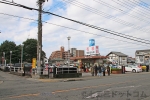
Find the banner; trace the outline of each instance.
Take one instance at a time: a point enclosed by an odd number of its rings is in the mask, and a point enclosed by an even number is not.
[[[36,58],[33,58],[32,61],[32,69],[36,68]]]
[[[92,47],[87,47],[86,50],[85,55],[92,55],[99,54],[99,46],[90,46]]]

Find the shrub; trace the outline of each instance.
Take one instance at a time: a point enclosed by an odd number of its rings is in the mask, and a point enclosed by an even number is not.
[[[121,69],[117,68],[111,68],[111,71],[121,71]]]

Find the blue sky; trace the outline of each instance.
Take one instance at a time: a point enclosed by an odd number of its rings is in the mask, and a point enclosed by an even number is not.
[[[131,2],[131,0],[126,0],[128,1],[122,0],[103,0],[105,1],[99,0],[84,0],[48,0],[43,6],[44,11],[49,11],[62,16],[86,23],[100,27],[118,32],[128,35],[131,35],[140,38],[149,40],[150,36],[149,34],[150,30],[149,20],[150,16],[150,0],[135,0]],[[70,47],[76,48],[80,50],[85,50],[88,45],[89,47],[89,39],[95,39],[96,45],[98,45],[100,50],[99,50],[101,55],[106,55],[112,51],[118,51],[126,54],[130,56],[134,57],[135,51],[141,49],[149,49],[149,45],[147,45],[119,37],[97,30],[63,19],[59,18],[55,16],[43,14],[43,18],[42,20],[47,22],[72,28],[83,31],[90,32],[86,33],[65,28],[57,26],[51,24],[43,23],[43,49],[46,53],[46,56],[49,57],[52,51],[59,50],[60,46],[64,46],[66,51],[68,49],[68,45],[67,36],[71,36]],[[14,41],[18,45],[20,44],[28,38],[37,38],[37,22],[35,21],[22,19],[20,18],[16,18],[0,14],[0,23],[1,21],[0,29],[2,33],[0,35],[0,43],[6,40]],[[0,3],[0,13],[5,13],[9,14],[37,20],[38,16],[38,11],[32,11],[21,8],[3,4]],[[25,5],[31,7],[38,8],[36,5],[36,0],[14,0],[14,2]],[[91,33],[100,35],[102,36],[93,35],[88,33]],[[112,16],[109,18],[106,16]],[[109,39],[113,37],[115,39]],[[126,40],[128,42],[122,42]],[[73,3],[68,3],[68,1],[71,2]],[[84,3],[84,7],[82,6]],[[106,5],[102,4],[105,3]],[[136,43],[138,44],[131,44]]]

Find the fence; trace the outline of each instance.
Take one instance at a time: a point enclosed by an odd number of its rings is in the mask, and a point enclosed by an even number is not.
[[[56,74],[64,74],[69,73],[67,74],[72,73],[78,73],[78,71],[76,67],[60,67],[56,68]]]
[[[37,68],[33,69],[30,67],[23,67],[25,68],[17,67],[10,67],[10,73],[11,73],[24,76],[40,76],[40,78],[65,78],[80,77],[82,74],[78,72],[78,68],[74,67],[57,67],[49,68],[51,67],[43,68]]]
[[[83,74],[79,73],[78,72],[78,68],[74,67],[55,67],[51,68],[44,68],[32,69],[32,74],[33,76],[37,74],[41,77],[44,78],[64,78],[75,77],[79,77]]]

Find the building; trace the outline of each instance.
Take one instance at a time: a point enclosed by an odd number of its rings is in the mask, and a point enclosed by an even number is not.
[[[90,67],[95,65],[96,63],[97,65],[106,63],[106,61],[107,57],[105,56],[82,56],[80,57],[71,57],[70,59],[74,61],[74,65],[75,63],[77,67],[78,66],[80,68],[82,68],[85,64],[86,68],[90,68]]]
[[[126,65],[127,63],[127,58],[128,56],[127,55],[120,52],[115,52],[113,51],[108,54],[107,55],[108,58],[106,59],[115,64],[123,65]]]
[[[136,50],[135,54],[136,62],[136,63],[141,64],[146,63],[144,64],[149,63],[150,59],[150,49],[146,49],[148,50]]]
[[[69,52],[64,50],[66,49],[62,46],[59,48],[61,49],[53,52],[52,53],[49,58],[51,61],[51,62],[56,63],[62,64],[67,63],[69,57],[73,57],[80,56],[78,57],[83,56],[84,56],[84,50],[78,50],[75,48],[71,48],[70,51],[70,55]]]
[[[71,57],[79,57],[84,56],[84,50],[78,50],[75,48],[71,48],[71,52],[69,53],[71,53]]]
[[[129,57],[127,59],[127,63],[135,63],[135,58]]]

